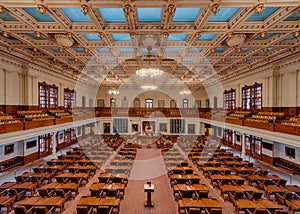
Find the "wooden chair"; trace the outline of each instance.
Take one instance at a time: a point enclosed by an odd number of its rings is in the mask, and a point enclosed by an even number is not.
[[[13,209],[14,209],[14,213],[17,214],[32,214],[33,212],[33,207],[27,210],[25,206],[14,206]]]
[[[249,209],[246,209],[246,214],[269,214],[267,210],[265,209],[257,209],[259,208],[255,209],[252,213]]]
[[[15,200],[18,201],[24,198],[26,193],[25,190],[23,190],[19,192],[15,189],[9,189],[8,192],[8,196],[15,196]]]
[[[52,196],[54,194],[54,190],[50,191],[47,190],[49,189],[38,189],[38,192],[40,196]]]
[[[49,209],[45,206],[35,206],[34,208],[34,212],[37,214],[50,214],[54,213],[55,209],[55,208],[54,206]]]
[[[206,207],[205,212],[207,214],[222,214],[222,209],[215,208],[208,210]]]
[[[56,179],[56,182],[61,183],[65,183],[69,180],[67,178],[59,177],[54,178]]]
[[[276,184],[276,185],[281,186],[285,186],[287,182],[288,181],[284,179],[280,179]]]
[[[97,214],[111,214],[113,211],[113,207],[110,208],[109,206],[98,206],[97,210]]]
[[[36,183],[37,183],[37,185],[38,187],[42,185],[43,181],[43,178],[38,179],[40,178],[33,176],[32,176],[30,177],[29,178],[29,182]]]
[[[286,201],[293,200],[295,196],[293,192],[286,192],[282,195],[281,195],[277,193],[276,192],[276,196],[275,194],[276,200],[277,200],[282,204],[286,205]]]
[[[25,182],[24,178],[21,176],[16,176],[15,179],[17,183],[21,183]]]
[[[248,192],[246,193],[247,197],[251,200],[254,200],[261,199],[264,193],[262,192],[252,192],[252,194],[249,194]]]
[[[76,210],[77,212],[77,214],[92,214],[93,212],[93,207],[88,208],[87,206],[77,206]]]
[[[59,196],[64,198],[64,201],[66,201],[72,198],[72,192],[70,191],[65,192],[63,189],[57,189],[55,190],[56,196]]]
[[[234,204],[235,200],[244,199],[244,197],[245,193],[242,191],[240,192],[234,192],[234,194],[233,194],[229,192],[229,196],[230,202],[231,200]]]
[[[187,213],[192,214],[201,214],[200,208],[189,208],[189,212]]]
[[[280,210],[275,210],[274,214],[289,214],[289,212],[288,211]]]

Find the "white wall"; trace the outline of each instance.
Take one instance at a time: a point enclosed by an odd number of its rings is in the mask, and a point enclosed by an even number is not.
[[[26,156],[30,154],[32,154],[38,152],[38,137],[34,137],[36,138],[32,138],[24,140],[24,156]],[[26,142],[32,141],[36,140],[37,142],[36,147],[30,148],[31,149],[26,149]]]
[[[21,141],[17,141],[19,142],[13,142],[9,144],[5,144],[0,146],[0,161],[4,161],[9,159],[14,158],[18,156],[23,156],[23,142]],[[5,147],[5,146],[10,145],[12,144],[14,145],[14,149],[13,153],[12,153],[5,155],[4,151]]]

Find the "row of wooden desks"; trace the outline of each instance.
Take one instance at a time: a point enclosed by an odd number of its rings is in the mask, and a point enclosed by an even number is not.
[[[213,186],[217,186],[227,184],[231,184],[233,183],[237,185],[242,185],[244,182],[244,178],[238,175],[219,175],[215,174],[210,176],[211,182]]]
[[[52,178],[53,178],[55,174],[53,173],[44,172],[44,173],[29,172],[25,172],[20,176],[24,179],[27,179],[31,177],[37,177],[35,178],[46,180],[50,182]]]
[[[99,206],[107,206],[120,209],[119,208],[120,204],[120,198],[114,197],[103,197],[87,196],[83,196],[79,201],[77,205],[78,206],[86,206],[89,208],[94,207],[92,208],[96,208]]]
[[[251,175],[246,178],[249,180],[249,185],[258,184],[260,181],[260,183],[264,183],[266,181],[274,182],[276,183],[280,181],[281,180],[285,180],[281,178],[276,175],[265,175],[267,176],[259,175]]]
[[[105,192],[107,196],[117,196],[118,191],[119,192],[123,192],[124,195],[125,191],[125,184],[123,183],[93,183],[89,190],[90,190],[91,194],[91,196],[99,196],[102,191],[104,191]]]
[[[293,193],[293,192],[297,194],[300,194],[300,187],[292,185],[281,186],[273,185],[268,185],[264,186],[264,189],[266,193],[266,195],[270,200],[270,196],[272,195],[276,195],[277,193],[281,195],[282,195],[287,192],[289,193]]]
[[[257,200],[240,199],[235,201],[235,206],[236,212],[237,214],[241,212],[241,211],[246,212],[247,209],[251,211],[253,211],[256,209],[266,209],[272,213],[276,210],[282,210],[283,208],[282,206],[277,203],[278,202],[263,199]]]
[[[15,205],[20,206],[24,206],[28,209],[35,206],[45,206],[48,208],[54,207],[59,209],[60,211],[60,213],[62,213],[64,209],[64,198],[55,196],[47,197],[34,196],[30,197],[27,197],[24,199],[15,203]]]
[[[225,184],[227,185],[220,185],[221,195],[225,200],[227,195],[228,198],[229,193],[233,194],[234,196],[235,192],[244,192],[244,194],[248,193],[248,194],[252,195],[253,192],[259,193],[263,193],[262,191],[257,189],[257,188],[253,186],[243,185],[235,186],[237,185],[231,185]]]
[[[203,184],[177,184],[173,186],[174,195],[176,195],[176,193],[179,193],[181,197],[186,198],[192,198],[194,193],[197,198],[208,198],[208,196],[209,190],[207,186]]]
[[[53,182],[55,183],[49,183],[44,185],[39,189],[47,189],[49,191],[60,189],[63,189],[64,191],[65,192],[70,191],[76,194],[75,195],[79,194],[78,193],[79,185],[79,183],[70,182],[64,183],[59,183]]]
[[[288,207],[289,213],[292,212],[292,214],[295,214],[295,212],[300,211],[300,200],[290,200],[292,201],[287,201],[287,205]]]
[[[65,181],[69,181],[77,183],[82,183],[82,181],[85,181],[86,184],[88,182],[89,174],[85,173],[72,173],[69,172],[65,173],[58,175],[55,177],[58,183],[59,182],[62,180]]]
[[[184,183],[189,182],[193,184],[199,184],[200,180],[200,177],[198,175],[194,174],[171,174],[170,176],[170,180],[171,184],[172,182],[180,184],[186,184]]]
[[[215,199],[211,199],[205,198],[199,200],[190,198],[183,198],[178,200],[178,204],[179,210],[183,209],[187,209],[188,210],[191,208],[198,208],[201,210],[199,211],[204,211],[206,209],[210,210],[211,209],[222,209],[222,207],[219,202]]]
[[[6,207],[7,209],[7,213],[9,213],[10,209],[11,211],[14,204],[15,198],[16,197],[5,196],[0,196],[0,210],[2,207]]]
[[[0,190],[1,192],[6,190],[9,189],[15,189],[19,192],[23,190],[24,190],[31,193],[31,195],[33,194],[37,186],[37,183],[29,182],[18,183],[14,182],[6,182],[0,185]]]
[[[108,183],[110,181],[114,183],[124,183],[124,181],[128,181],[128,176],[129,178],[128,174],[122,173],[115,173],[117,174],[111,173],[101,173],[98,178],[99,182],[102,183]]]

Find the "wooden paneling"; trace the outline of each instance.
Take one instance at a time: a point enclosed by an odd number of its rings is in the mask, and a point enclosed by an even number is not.
[[[244,122],[244,126],[252,127],[255,128],[262,129],[270,131],[274,131],[274,124],[270,123],[263,122],[257,121],[253,121],[245,120]]]
[[[273,157],[268,156],[264,154],[262,154],[262,161],[271,165],[273,165]]]
[[[50,118],[48,119],[39,120],[31,121],[26,121],[25,124],[25,130],[37,128],[42,127],[54,125],[55,120],[54,118]]]
[[[11,132],[20,131],[24,129],[24,123],[22,122],[18,122],[20,123],[16,123],[6,124],[0,125],[0,134],[8,133]]]
[[[39,159],[39,157],[38,152],[34,153],[33,153],[29,155],[25,156],[24,157],[24,165],[25,165]]]

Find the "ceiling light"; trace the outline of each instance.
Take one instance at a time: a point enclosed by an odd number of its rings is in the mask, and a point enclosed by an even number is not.
[[[47,12],[47,8],[42,4],[39,3],[37,6],[37,9],[41,15],[45,14]]]
[[[299,31],[297,31],[294,33],[294,37],[297,38],[299,35]]]
[[[70,47],[73,45],[74,40],[72,38],[65,34],[57,34],[56,33],[55,38],[59,46],[61,46],[65,48]]]
[[[162,75],[163,71],[159,69],[153,68],[143,68],[138,70],[137,69],[136,74],[142,77],[144,77],[148,76],[153,77]]]
[[[220,8],[220,5],[218,4],[214,4],[213,6],[212,4],[211,10],[214,15],[215,15],[219,12]]]
[[[142,85],[141,88],[145,90],[153,90],[157,89],[157,86],[153,85]]]
[[[6,31],[2,31],[2,35],[5,37],[8,37],[9,35],[10,34]]]
[[[41,36],[40,32],[36,31],[35,30],[35,34],[37,38],[40,38]]]
[[[266,32],[262,32],[261,34],[261,38],[265,38],[266,34]]]
[[[227,42],[228,46],[232,47],[236,49],[239,49],[242,44],[244,44],[246,37],[246,35],[244,34],[235,34],[231,36],[232,37],[227,38]]]
[[[113,87],[113,89],[108,91],[109,95],[110,94],[116,95],[119,94],[119,91],[114,89]]]
[[[184,95],[191,94],[191,91],[186,89],[183,90],[179,92],[181,93],[179,94]]]

